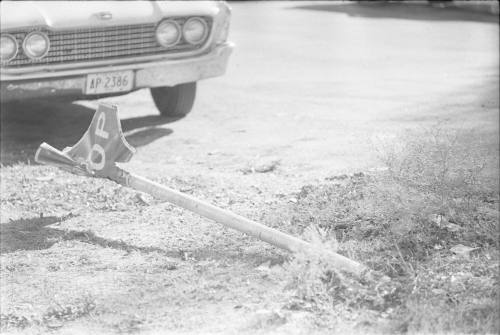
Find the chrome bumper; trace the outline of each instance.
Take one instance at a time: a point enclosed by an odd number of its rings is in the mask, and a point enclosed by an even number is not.
[[[6,101],[42,97],[73,96],[86,96],[85,92],[87,75],[93,73],[102,73],[115,71],[134,70],[134,81],[133,90],[150,87],[167,86],[172,86],[183,83],[192,82],[207,78],[223,75],[226,69],[229,57],[233,48],[231,42],[218,46],[208,53],[190,58],[180,59],[173,59],[113,66],[90,67],[78,69],[55,71],[48,71],[15,75],[0,72],[0,101]],[[116,94],[126,94],[126,92]]]

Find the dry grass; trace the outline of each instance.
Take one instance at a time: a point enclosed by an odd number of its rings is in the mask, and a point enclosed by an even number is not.
[[[264,222],[309,240],[319,248],[330,248],[389,275],[393,282],[384,284],[360,282],[334,270],[324,258],[299,255],[283,265],[281,257],[269,257],[271,251],[237,234],[214,232],[214,226],[188,215],[177,221],[178,212],[169,205],[138,197],[137,192],[119,187],[107,181],[55,174],[47,167],[13,166],[4,173],[2,196],[2,215],[8,215],[2,227],[2,286],[9,295],[2,302],[1,331],[62,331],[72,326],[96,326],[96,333],[131,333],[152,329],[193,330],[209,321],[200,319],[195,323],[185,323],[203,312],[210,318],[230,319],[250,333],[294,329],[304,330],[313,322],[314,331],[333,333],[493,333],[498,332],[498,209],[498,144],[488,144],[473,133],[447,129],[419,134],[406,134],[392,146],[382,146],[379,152],[387,168],[380,173],[332,176],[320,184],[304,186],[297,194],[281,194],[267,204],[257,192],[252,199],[253,209],[243,206],[251,216],[262,218]],[[194,184],[200,185],[196,192],[215,188],[205,180],[196,182],[172,179],[175,189]],[[229,204],[230,192],[222,187],[215,190],[215,202]],[[450,249],[457,244],[478,248],[468,256],[454,254]],[[244,326],[254,312],[261,316]],[[10,216],[17,213],[32,217],[27,219]],[[307,321],[297,319],[292,315],[306,315]],[[23,301],[34,301],[35,311]],[[214,324],[224,327],[219,319]]]
[[[500,330],[499,316],[498,239],[499,235],[498,212],[499,197],[498,174],[498,146],[491,143],[495,139],[482,138],[475,132],[434,127],[422,133],[406,133],[391,144],[379,146],[378,154],[387,169],[372,175],[359,174],[329,178],[324,184],[307,186],[297,195],[297,203],[287,208],[280,216],[287,218],[299,232],[309,225],[317,225],[324,232],[323,239],[338,241],[338,251],[392,276],[392,283],[383,287],[367,283],[359,283],[334,271],[321,259],[314,260],[298,256],[289,266],[288,287],[292,289],[292,307],[315,310],[319,315],[329,315],[322,324],[335,328],[334,315],[339,316],[338,303],[358,315],[373,315],[369,318],[358,317],[355,325],[370,326],[371,331],[406,333],[496,333]],[[472,254],[455,254],[449,249],[458,244],[476,248]]]

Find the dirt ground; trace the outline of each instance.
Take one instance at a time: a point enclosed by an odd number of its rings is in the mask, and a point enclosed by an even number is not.
[[[420,6],[270,2],[262,3],[233,3],[231,40],[237,45],[226,76],[200,82],[193,112],[181,121],[158,117],[148,91],[142,90],[121,97],[105,99],[118,104],[126,137],[138,152],[124,168],[255,220],[299,235],[304,227],[294,227],[279,219],[279,209],[294,203],[296,194],[304,185],[317,184],[329,177],[379,169],[376,153],[378,141],[391,139],[407,128],[418,129],[438,124],[456,128],[477,129],[498,143],[498,67],[498,19],[485,14]],[[1,108],[1,267],[0,306],[5,333],[87,334],[92,333],[258,333],[305,334],[320,331],[311,312],[283,309],[291,295],[285,286],[288,255],[278,249],[163,202],[105,180],[84,178],[33,163],[34,152],[42,141],[61,149],[76,142],[88,126],[98,101],[59,102],[37,101]],[[348,317],[339,321],[337,333],[368,331]]]

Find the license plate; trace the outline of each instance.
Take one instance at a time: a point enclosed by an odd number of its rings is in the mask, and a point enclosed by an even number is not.
[[[133,70],[127,71],[120,71],[103,73],[99,73],[91,74],[87,75],[86,88],[86,94],[100,94],[122,92],[126,92],[131,90],[133,86]]]

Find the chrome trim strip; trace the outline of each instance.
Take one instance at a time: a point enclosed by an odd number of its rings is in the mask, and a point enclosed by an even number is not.
[[[79,63],[75,63],[60,65],[45,65],[29,67],[14,70],[3,68],[1,70],[2,74],[19,75],[36,72],[40,72],[47,71],[42,76],[47,76],[49,72],[52,72],[62,70],[79,68],[83,70],[97,66],[110,66],[123,64],[136,62],[151,61],[165,59],[170,59],[172,60],[184,58],[201,54],[208,49],[205,47],[194,51],[181,52],[173,54],[167,54],[153,55],[141,57],[133,57],[117,59],[97,61],[91,61]]]
[[[231,49],[234,47],[234,43],[229,42],[219,45],[210,52],[196,57],[177,59],[168,59],[164,58],[157,61],[152,61],[141,63],[137,63],[118,65],[94,67],[97,64],[90,64],[92,68],[83,68],[57,71],[30,73],[16,75],[12,75],[2,70],[0,73],[0,81],[7,82],[13,82],[23,80],[38,79],[85,75],[92,73],[116,71],[129,70],[138,70],[165,65],[166,66],[173,66],[195,60],[201,62],[211,59],[214,55],[219,53],[228,48]]]
[[[233,48],[233,44],[225,44],[217,48],[212,52],[206,55],[199,57],[180,60],[172,62],[153,63],[153,66],[135,69],[135,76],[134,85],[131,91],[127,92],[114,93],[111,95],[122,95],[143,88],[163,86],[173,86],[181,83],[192,82],[212,77],[223,75],[226,70],[229,58]],[[86,81],[89,75],[85,73],[80,73],[72,76],[68,76],[52,78],[29,79],[16,81],[4,81],[0,83],[0,93],[2,101],[9,101],[33,98],[44,98],[68,96],[75,98],[91,99],[96,98],[91,95],[85,95]],[[108,68],[107,71],[118,70]]]

